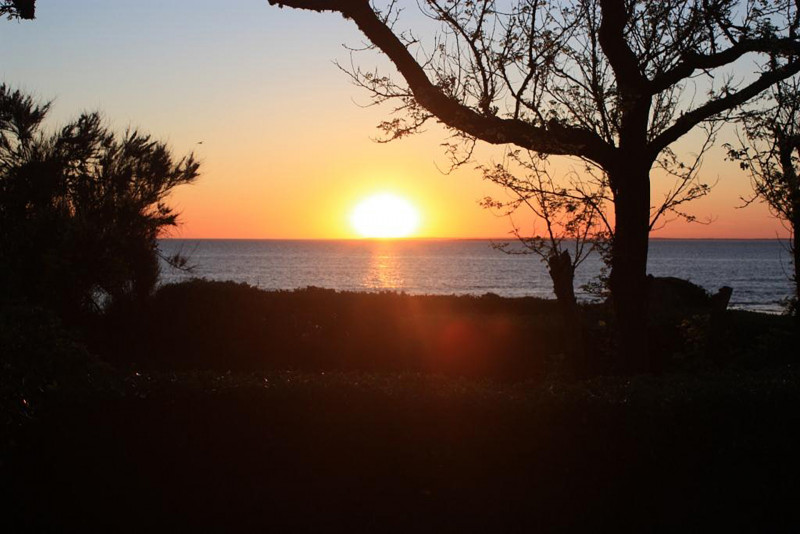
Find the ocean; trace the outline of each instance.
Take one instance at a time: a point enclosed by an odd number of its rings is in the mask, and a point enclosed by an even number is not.
[[[545,265],[535,255],[509,255],[492,247],[491,240],[220,240],[166,239],[159,242],[164,255],[180,253],[187,257],[194,271],[188,273],[162,265],[162,283],[178,282],[192,277],[243,282],[265,289],[292,289],[313,286],[346,291],[394,291],[412,294],[434,294],[479,295],[490,293],[511,297],[528,296],[553,298],[552,287]],[[791,295],[789,275],[791,269],[790,256],[785,244],[776,240],[651,240],[647,272],[656,276],[672,276],[687,279],[713,292],[725,285],[733,287],[731,307],[777,314],[782,311],[781,301]],[[576,288],[596,278],[603,264],[596,255],[586,259],[576,272]],[[579,298],[591,298],[585,292],[578,290]]]

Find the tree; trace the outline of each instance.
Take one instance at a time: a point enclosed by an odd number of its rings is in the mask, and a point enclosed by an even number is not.
[[[569,183],[565,184],[557,179],[547,158],[537,154],[515,150],[509,153],[507,161],[488,167],[480,166],[484,179],[498,185],[511,196],[505,200],[489,197],[483,199],[480,205],[510,218],[512,226],[511,233],[525,249],[521,251],[504,242],[496,247],[510,253],[532,253],[539,256],[547,265],[557,299],[565,308],[577,309],[574,287],[575,269],[595,250],[604,248],[611,241],[613,229],[606,215],[609,198],[607,178],[602,174],[597,175],[587,168],[585,176],[571,171]],[[525,232],[514,222],[513,217],[519,210],[527,208],[536,218],[532,232]]]
[[[614,230],[609,217],[612,201],[607,174],[588,164],[579,172],[572,170],[559,179],[554,175],[549,159],[541,154],[513,150],[502,163],[487,167],[479,166],[484,178],[500,186],[511,197],[505,201],[487,197],[480,203],[486,208],[497,211],[511,220],[512,233],[523,246],[521,250],[504,243],[495,246],[508,253],[532,253],[538,255],[547,265],[561,313],[567,327],[566,344],[575,371],[580,372],[587,364],[581,316],[574,289],[575,270],[593,252],[599,252],[604,264],[598,280],[589,285],[602,293],[607,293],[607,268],[613,243]],[[673,179],[672,186],[667,190],[659,205],[651,210],[650,228],[664,227],[668,213],[694,223],[697,219],[683,210],[684,204],[707,194],[711,188],[699,180],[698,174],[704,155],[715,141],[717,129],[709,126],[704,140],[690,165],[678,160],[674,153],[667,150],[654,166]],[[523,232],[512,218],[518,211],[526,208],[536,217],[531,233]]]
[[[584,371],[587,363],[583,322],[574,289],[575,270],[595,250],[603,255],[611,241],[612,227],[606,216],[605,204],[609,201],[607,179],[602,173],[598,176],[587,169],[589,179],[575,172],[571,173],[569,183],[565,185],[556,179],[547,158],[539,154],[514,150],[509,153],[505,161],[488,167],[480,166],[484,179],[498,185],[509,194],[509,198],[502,200],[488,196],[481,201],[482,206],[510,219],[512,227],[511,233],[521,245],[521,249],[508,243],[495,244],[496,248],[510,254],[535,254],[546,264],[565,329],[565,345],[571,371],[577,373]],[[512,219],[520,209],[530,211],[535,217],[532,231],[526,232]]]
[[[10,19],[35,19],[35,0],[0,0],[0,17],[4,16]]]
[[[754,191],[754,197],[745,200],[748,204],[756,200],[765,202],[773,214],[784,223],[790,233],[790,247],[794,272],[791,278],[795,287],[795,293],[789,307],[794,316],[800,317],[800,235],[800,126],[800,80],[796,77],[775,85],[768,95],[768,104],[741,114],[740,118],[744,136],[738,148],[728,146],[729,157],[740,162],[742,168],[749,171]]]
[[[49,103],[38,103],[29,96],[0,84],[0,291],[6,299],[16,299],[52,308],[71,319],[85,312],[98,309],[105,302],[145,297],[156,284],[159,269],[157,239],[160,231],[176,224],[177,215],[166,203],[166,197],[175,187],[196,180],[199,165],[191,155],[175,160],[166,145],[134,130],[118,135],[106,128],[99,113],[85,113],[53,134],[44,133],[42,125],[50,108]]]
[[[427,49],[418,35],[399,29],[400,14],[396,0],[379,9],[367,0],[269,0],[271,4],[321,12],[336,12],[353,21],[370,42],[390,59],[406,83],[395,82],[391,77],[354,68],[351,73],[356,82],[370,91],[375,102],[396,101],[400,115],[380,125],[391,140],[417,131],[432,118],[439,121],[468,143],[478,140],[494,144],[511,145],[545,154],[574,156],[591,162],[607,173],[614,203],[614,230],[610,284],[617,325],[620,365],[629,370],[647,370],[647,288],[646,267],[651,214],[650,175],[654,164],[673,143],[704,122],[725,119],[731,111],[779,81],[800,72],[798,4],[792,0],[666,0],[662,2],[635,0],[550,0],[482,1],[424,0],[417,5],[441,30]],[[731,70],[722,71],[748,56],[766,59],[756,71],[742,76]],[[765,61],[771,53],[778,61]]]

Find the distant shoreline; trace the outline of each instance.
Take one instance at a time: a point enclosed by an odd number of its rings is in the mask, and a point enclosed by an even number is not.
[[[509,237],[495,238],[420,237],[406,238],[224,238],[214,237],[210,238],[204,237],[160,237],[158,241],[247,241],[256,242],[260,241],[269,242],[414,242],[457,241],[478,242],[482,241],[491,242],[513,242],[517,240]],[[695,241],[700,242],[705,241],[709,242],[726,241],[747,241],[756,242],[789,240],[788,237],[740,238],[732,237],[697,238],[689,237],[651,237],[650,241]]]

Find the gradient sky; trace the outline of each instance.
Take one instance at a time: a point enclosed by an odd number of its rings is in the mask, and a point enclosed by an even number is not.
[[[502,196],[471,165],[447,175],[440,172],[448,163],[441,145],[447,135],[435,125],[422,135],[386,144],[374,143],[377,123],[388,115],[388,108],[360,107],[369,101],[332,62],[350,60],[342,44],[359,45],[363,40],[353,25],[336,15],[306,13],[272,7],[264,0],[38,0],[36,21],[19,23],[0,21],[0,45],[4,51],[0,66],[1,81],[47,100],[55,100],[51,126],[59,125],[85,110],[101,110],[115,128],[138,127],[168,142],[178,155],[194,151],[203,163],[198,183],[177,189],[171,200],[182,214],[182,225],[171,234],[176,237],[235,238],[331,238],[356,237],[348,219],[357,202],[372,193],[393,192],[412,201],[422,214],[420,237],[502,237],[509,231],[509,221],[480,208],[477,201],[487,195]],[[762,204],[736,210],[740,197],[749,194],[749,180],[734,163],[726,162],[721,148],[709,152],[702,172],[708,182],[718,182],[711,195],[692,204],[688,211],[714,222],[705,226],[677,221],[654,233],[654,237],[770,238],[787,233]],[[500,153],[486,147],[478,151],[478,162],[487,163]],[[677,146],[678,152],[691,152],[691,137]],[[654,194],[664,185],[654,180]]]

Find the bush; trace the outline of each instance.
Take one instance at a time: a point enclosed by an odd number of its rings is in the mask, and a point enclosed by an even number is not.
[[[310,370],[353,369],[379,371],[423,371],[479,376],[538,376],[544,372],[545,355],[560,351],[560,320],[553,302],[533,298],[505,299],[495,296],[414,296],[392,293],[352,293],[314,288],[292,291],[265,291],[243,284],[197,280],[160,288],[149,303],[143,306],[123,305],[110,308],[104,325],[97,330],[105,336],[97,341],[98,350],[111,360],[160,369],[200,369],[229,370],[301,369]]]
[[[41,127],[49,111],[49,104],[38,103],[28,96],[0,84],[0,293],[8,300],[44,306],[58,311],[61,317],[70,321],[97,310],[109,301],[148,296],[156,284],[158,273],[157,238],[161,229],[176,224],[176,215],[164,199],[175,186],[192,182],[198,174],[198,163],[190,156],[175,161],[166,146],[135,130],[116,135],[105,127],[99,113],[85,113],[53,134],[46,134]]]
[[[65,329],[53,312],[42,308],[27,306],[0,306],[0,398],[0,430],[4,434],[0,439],[0,452],[6,447],[20,425],[36,414],[46,395],[67,390],[85,390],[91,381],[101,375],[98,364],[89,354],[84,345],[77,341],[73,335]]]

